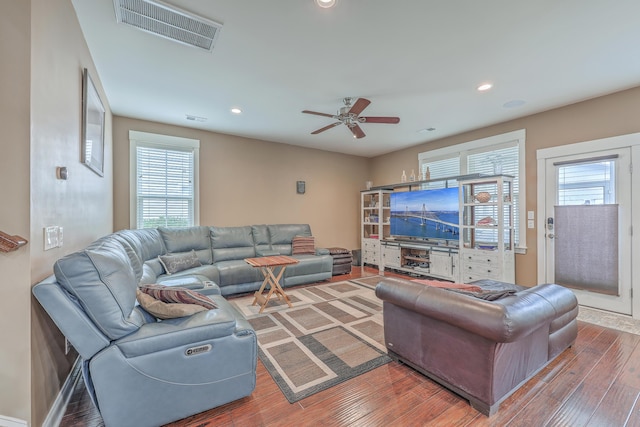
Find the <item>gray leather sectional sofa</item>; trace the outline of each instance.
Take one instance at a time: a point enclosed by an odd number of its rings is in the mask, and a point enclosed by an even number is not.
[[[568,289],[555,284],[543,284],[529,288],[488,280],[472,282],[490,292],[514,292],[493,302],[443,289],[427,286],[402,279],[386,278],[377,285],[376,294],[383,302],[384,334],[388,352],[391,357],[408,365],[469,400],[472,406],[486,415],[494,414],[502,401],[515,391],[567,348],[574,344],[577,334],[578,303],[575,295]]]
[[[258,290],[263,280],[260,270],[251,266],[244,261],[245,258],[278,254],[283,255],[292,255],[292,239],[297,236],[312,236],[309,224],[274,224],[233,227],[204,226],[184,228],[166,228],[119,231],[110,236],[135,250],[134,265],[139,260],[141,270],[138,279],[140,284],[155,283],[170,285],[178,285],[195,289],[204,288],[204,282],[211,281],[218,285],[223,296]],[[327,249],[317,248],[315,254],[294,255],[300,263],[286,267],[282,285],[285,287],[330,279],[333,261]],[[167,275],[158,257],[167,253],[176,254],[187,253],[194,249],[202,266]]]
[[[309,224],[279,224],[238,227],[211,227],[167,228],[119,231],[98,240],[82,250],[68,255],[56,262],[53,275],[33,287],[33,294],[80,355],[84,382],[107,427],[158,426],[229,402],[251,394],[256,382],[257,344],[255,332],[247,321],[225,300],[224,296],[258,290],[263,280],[261,272],[245,262],[244,258],[274,254],[292,255],[292,241],[295,236],[312,236]],[[189,316],[159,321],[136,303],[137,286],[152,283],[185,287],[204,293],[219,307]],[[326,250],[317,249],[315,254],[293,255],[300,263],[286,269],[283,283],[284,287],[330,279],[332,274],[332,258]],[[197,258],[193,267],[167,274],[162,259],[181,256]]]

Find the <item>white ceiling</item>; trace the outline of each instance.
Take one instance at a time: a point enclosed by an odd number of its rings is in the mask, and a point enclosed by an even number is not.
[[[321,9],[311,0],[168,0],[172,5],[224,24],[213,52],[202,51],[116,23],[113,0],[72,0],[113,113],[123,116],[209,130],[222,133],[370,157],[640,85],[640,0],[540,0],[528,1],[500,0],[395,0],[339,0],[333,9]],[[345,126],[339,126],[315,136],[309,132],[333,123],[334,119],[300,113],[305,109],[334,114],[346,96],[367,98],[372,102],[362,116],[400,116],[400,124],[361,124],[367,137],[355,140]],[[489,92],[477,92],[476,87],[486,81],[495,85]],[[186,120],[186,114],[208,119],[203,123]],[[504,107],[510,101],[525,101],[520,107]],[[241,116],[229,113],[232,106],[243,109]],[[431,127],[436,129],[430,132],[418,132]]]

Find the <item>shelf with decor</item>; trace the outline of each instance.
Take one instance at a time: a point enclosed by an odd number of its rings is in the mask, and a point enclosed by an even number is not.
[[[390,195],[393,190],[377,189],[375,190],[366,190],[361,192],[361,228],[362,250],[362,263],[377,266],[382,272],[383,266],[381,259],[382,256],[380,244],[381,240],[389,237],[390,229]]]
[[[459,180],[460,204],[460,254],[461,280],[465,283],[481,279],[492,279],[511,283],[515,283],[514,236],[515,231],[514,224],[513,181],[512,177],[501,175],[488,177]]]

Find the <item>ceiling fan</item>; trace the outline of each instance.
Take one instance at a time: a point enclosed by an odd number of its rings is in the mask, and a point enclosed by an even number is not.
[[[318,134],[341,124],[346,125],[350,130],[355,138],[363,138],[365,134],[360,127],[358,123],[378,123],[397,124],[401,120],[397,117],[372,117],[360,116],[360,113],[372,102],[364,98],[358,98],[353,105],[351,105],[353,98],[349,97],[345,97],[343,101],[345,105],[339,109],[336,115],[306,110],[302,111],[302,113],[310,114],[333,118],[339,121],[314,131],[310,134]]]

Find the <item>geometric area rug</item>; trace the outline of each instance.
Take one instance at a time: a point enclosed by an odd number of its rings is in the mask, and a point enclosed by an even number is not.
[[[289,308],[285,302],[273,296],[262,314],[258,314],[259,306],[252,306],[254,295],[228,300],[252,325],[257,334],[260,359],[289,402],[292,403],[390,362],[384,343],[381,302],[375,295],[373,287],[348,281],[344,281],[296,289],[285,289],[294,308]]]

